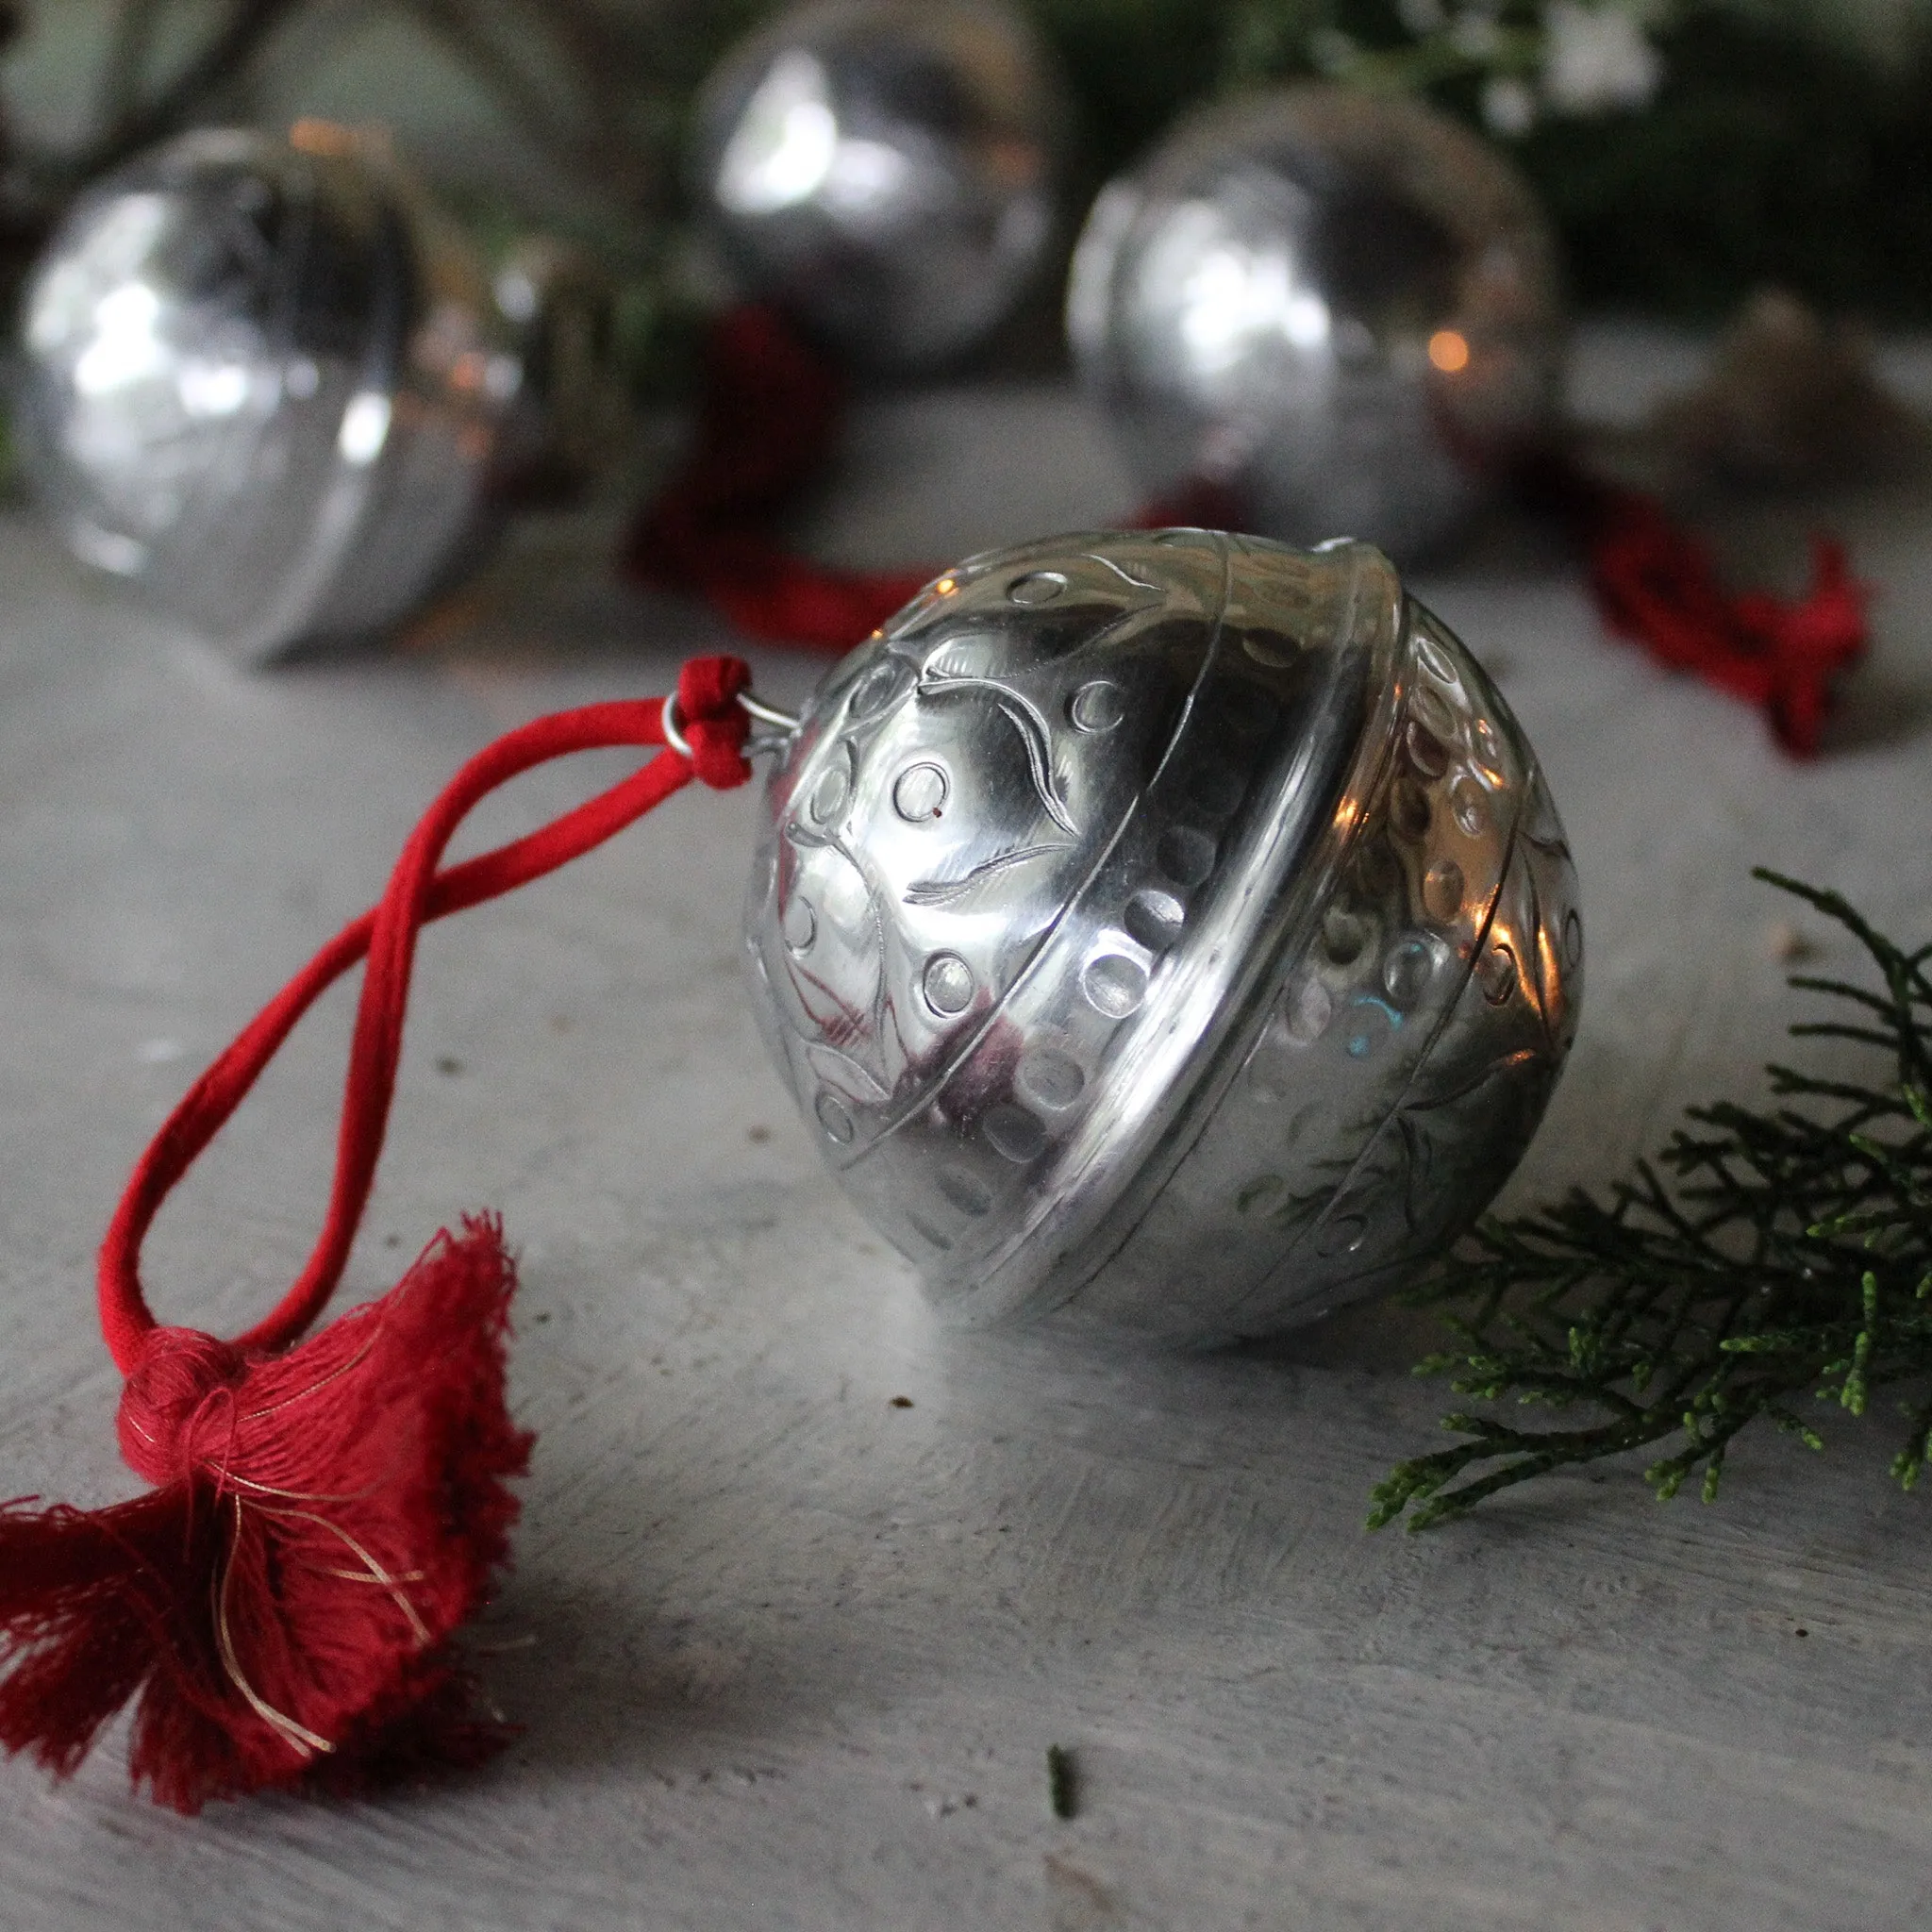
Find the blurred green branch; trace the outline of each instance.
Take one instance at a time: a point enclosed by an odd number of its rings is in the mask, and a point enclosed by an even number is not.
[[[1074,208],[1157,141],[1180,112],[1228,89],[1321,74],[1367,88],[1418,92],[1504,142],[1546,202],[1566,244],[1579,302],[1710,320],[1766,284],[1784,285],[1824,311],[1924,324],[1932,320],[1932,4],[1923,0],[1014,0],[1033,15],[1070,85],[1079,161],[1069,197]],[[660,277],[684,219],[676,166],[700,81],[738,34],[780,9],[776,0],[218,0],[184,52],[193,11],[183,0],[123,0],[97,97],[102,124],[76,156],[15,156],[26,249],[75,181],[187,121],[235,110],[248,75],[298,46],[305,60],[398,13],[408,13],[488,92],[505,128],[537,143],[566,179],[583,184],[584,239],[627,274]]]

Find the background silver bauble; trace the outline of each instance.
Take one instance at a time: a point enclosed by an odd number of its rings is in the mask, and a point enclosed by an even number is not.
[[[304,123],[286,140],[248,131],[203,131],[175,140],[89,191],[71,210],[33,272],[26,291],[16,426],[28,480],[77,555],[119,575],[242,657],[260,657],[303,639],[371,632],[404,615],[449,569],[476,527],[500,430],[522,385],[520,363],[476,254],[371,138]]]
[[[1064,114],[1044,50],[1021,16],[993,0],[826,0],[788,12],[745,42],[721,64],[701,99],[691,186],[706,225],[746,294],[778,302],[848,360],[881,368],[928,367],[958,356],[1010,314],[1041,267],[1054,231],[1058,134]]]
[[[1582,924],[1564,835],[1522,731],[1476,662],[1366,545],[1342,543],[1310,555],[1260,540],[1180,530],[1056,539],[973,560],[939,580],[827,676],[770,784],[745,936],[767,1044],[841,1182],[952,1311],[974,1321],[1064,1308],[1186,1338],[1262,1334],[1391,1286],[1478,1213],[1528,1144],[1574,1035],[1582,988]]]
[[[1290,541],[1312,541],[1343,530],[1408,561],[1439,548],[1489,495],[1508,458],[1546,432],[1557,407],[1565,337],[1554,234],[1527,186],[1497,150],[1446,117],[1414,103],[1315,84],[1242,97],[1202,111],[1097,199],[1076,250],[1068,301],[1069,332],[1081,375],[1112,412],[1142,487],[1158,493],[1198,478],[1229,488],[1254,529]]]

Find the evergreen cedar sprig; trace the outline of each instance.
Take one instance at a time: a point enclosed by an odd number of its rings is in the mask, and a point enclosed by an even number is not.
[[[1839,896],[1760,869],[1754,875],[1803,900],[1856,936],[1878,968],[1884,991],[1803,974],[1789,983],[1836,1001],[1836,1018],[1791,1026],[1791,1034],[1880,1049],[1892,1062],[1885,1084],[1867,1087],[1770,1067],[1773,1095],[1804,1104],[1757,1112],[1729,1103],[1694,1108],[1665,1148],[1602,1201],[1578,1190],[1560,1205],[1509,1219],[1488,1219],[1407,1297],[1436,1311],[1457,1346],[1418,1365],[1417,1374],[1453,1374],[1454,1391],[1482,1403],[1541,1406],[1576,1419],[1571,1426],[1523,1428],[1485,1414],[1451,1413],[1442,1424],[1466,1441],[1399,1465],[1372,1493],[1371,1529],[1404,1517],[1417,1530],[1466,1514],[1485,1498],[1536,1476],[1680,1437],[1682,1442],[1645,1472],[1661,1501],[1701,1471],[1704,1499],[1714,1500],[1732,1440],[1762,1419],[1817,1450],[1824,1442],[1802,1408],[1820,1398],[1862,1416],[1877,1391],[1932,1378],[1932,944],[1906,954]],[[1920,1388],[1892,1472],[1910,1490],[1932,1457],[1932,1394]]]

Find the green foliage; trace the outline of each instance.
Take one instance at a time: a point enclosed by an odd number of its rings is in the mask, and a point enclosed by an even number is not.
[[[1758,285],[1783,285],[1828,311],[1920,322],[1932,316],[1932,45],[1894,71],[1813,39],[1705,9],[1658,39],[1666,75],[1657,97],[1643,113],[1543,121],[1513,149],[1562,232],[1579,299],[1707,319]]]
[[[1662,60],[1662,85],[1646,107],[1581,113],[1544,110],[1507,146],[1545,198],[1564,240],[1581,301],[1700,318],[1715,317],[1767,282],[1787,287],[1830,311],[1922,322],[1932,318],[1932,40],[1923,26],[1883,63],[1797,13],[1688,0],[1648,8],[1624,0],[1642,17]],[[1093,181],[1128,163],[1183,110],[1217,90],[1327,72],[1367,87],[1419,92],[1489,132],[1485,105],[1499,78],[1530,89],[1542,63],[1541,0],[1499,0],[1491,8],[1354,0],[1025,0],[1056,49],[1078,101]],[[1494,31],[1471,35],[1461,23],[1481,13]],[[1419,31],[1417,22],[1439,11],[1446,25]]]
[[[1596,0],[1636,17],[1660,58],[1661,84],[1646,105],[1585,111],[1548,98],[1545,0],[1016,0],[1039,25],[1072,94],[1070,208],[1077,214],[1104,180],[1139,158],[1186,111],[1230,90],[1324,73],[1371,90],[1419,93],[1501,141],[1545,200],[1563,241],[1579,303],[1710,320],[1767,283],[1787,287],[1827,312],[1924,324],[1932,317],[1932,21],[1902,30],[1887,60],[1825,29],[1837,0],[1805,14],[1763,0]],[[641,15],[635,62],[641,80],[626,125],[645,155],[647,219],[617,227],[548,215],[632,279],[639,384],[653,394],[676,390],[688,379],[690,320],[674,268],[683,206],[678,169],[701,78],[744,29],[781,11],[786,0],[714,0]],[[1531,118],[1524,132],[1498,135],[1497,89],[1508,89]]]
[[[1526,1428],[1484,1413],[1454,1412],[1442,1425],[1466,1441],[1398,1466],[1373,1492],[1372,1529],[1404,1517],[1417,1530],[1463,1515],[1487,1497],[1544,1474],[1681,1438],[1646,1474],[1661,1501],[1696,1476],[1706,1501],[1715,1500],[1730,1443],[1753,1423],[1766,1422],[1816,1450],[1824,1441],[1802,1409],[1821,1400],[1862,1417],[1880,1391],[1919,1384],[1892,1470],[1910,1490],[1932,1450],[1932,944],[1906,954],[1839,896],[1761,871],[1756,875],[1800,898],[1856,936],[1877,968],[1883,991],[1802,974],[1790,983],[1835,1001],[1834,1018],[1794,1025],[1791,1034],[1880,1050],[1890,1076],[1872,1087],[1770,1067],[1775,1108],[1758,1112],[1727,1103],[1693,1109],[1661,1154],[1601,1200],[1578,1191],[1559,1206],[1507,1220],[1488,1220],[1411,1294],[1455,1335],[1455,1347],[1418,1365],[1418,1374],[1451,1374],[1453,1391],[1480,1404],[1550,1408],[1566,1424]]]
[[[1196,0],[1025,0],[1025,5],[1056,56],[1078,108],[1077,134],[1082,166],[1092,187],[1132,162],[1185,108],[1213,92],[1222,80],[1228,7]]]

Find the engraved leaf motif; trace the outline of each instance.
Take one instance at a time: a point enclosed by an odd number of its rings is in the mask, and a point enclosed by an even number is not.
[[[1045,810],[1063,830],[1074,835],[1078,830],[1066,805],[1058,796],[1053,782],[1050,761],[1051,741],[1044,722],[1031,705],[1023,700],[1001,699],[1000,708],[1019,730],[1026,751],[1032,780]]]
[[[1533,1069],[1537,1056],[1528,1048],[1518,1048],[1493,1060],[1452,1090],[1430,1098],[1408,1103],[1403,1109],[1402,1119],[1406,1122],[1415,1116],[1433,1114],[1460,1106],[1491,1081],[1513,1074],[1521,1074]]]
[[[1405,1222],[1409,1236],[1415,1237],[1426,1231],[1421,1195],[1433,1167],[1433,1142],[1424,1136],[1412,1113],[1403,1113],[1396,1119],[1404,1157],[1402,1193]]]
[[[875,1105],[882,1104],[891,1097],[886,1089],[872,1073],[856,1059],[822,1042],[811,1042],[806,1049],[807,1059],[821,1078],[830,1086],[861,1102]]]
[[[1089,552],[1084,554],[1087,559],[1106,569],[1133,588],[1147,591],[1158,597],[1160,592],[1160,586],[1144,578],[1134,575],[1115,559],[1097,552]]]
[[[1492,1115],[1497,1107],[1510,1105],[1512,1092],[1538,1079],[1538,1054],[1524,1047],[1507,1054],[1486,1065],[1451,1091],[1406,1105],[1396,1118],[1404,1158],[1402,1179],[1405,1218],[1410,1236],[1429,1236],[1436,1225],[1425,1210],[1440,1134],[1453,1139],[1457,1133],[1458,1111],[1466,1121],[1473,1112]],[[1486,1096],[1476,1109],[1469,1106],[1479,1095]],[[1500,1094],[1493,1090],[1498,1081],[1505,1083]]]
[[[874,975],[872,1020],[875,1039],[881,1032],[890,996],[888,971],[888,940],[882,891],[859,857],[846,841],[829,830],[812,827],[796,819],[786,822],[783,836],[797,848],[832,854],[856,874],[863,889],[866,902],[866,921],[872,939]],[[788,969],[796,984],[804,977],[796,962],[787,960]]]
[[[1078,827],[1054,783],[1051,758],[1052,734],[1045,719],[1028,698],[994,678],[950,673],[929,664],[922,679],[921,691],[928,695],[941,695],[958,691],[977,690],[991,692],[1004,715],[1015,725],[1024,745],[1034,788],[1045,811],[1061,829],[1077,838]]]
[[[930,879],[914,882],[904,893],[905,902],[915,907],[941,907],[953,904],[986,880],[1022,863],[1050,854],[1064,852],[1072,848],[1062,842],[1052,842],[1014,848],[985,861],[956,879]]]

